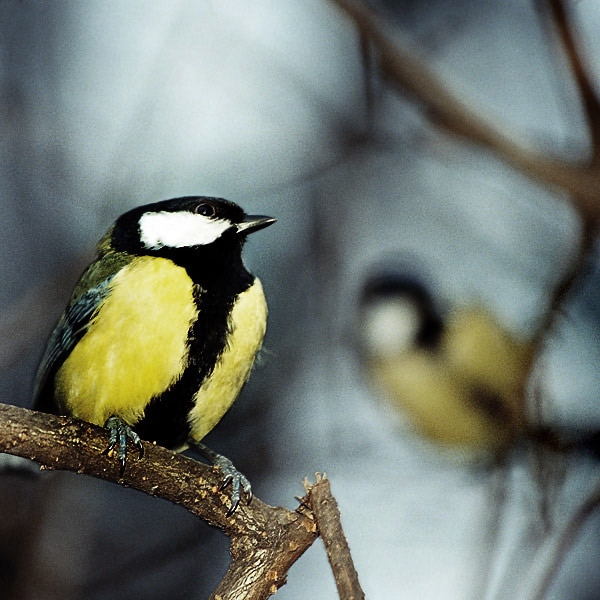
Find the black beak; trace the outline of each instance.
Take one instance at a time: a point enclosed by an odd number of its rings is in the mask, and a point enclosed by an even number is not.
[[[245,235],[249,234],[267,227],[276,222],[275,218],[262,215],[247,215],[242,222],[236,225],[238,234]]]

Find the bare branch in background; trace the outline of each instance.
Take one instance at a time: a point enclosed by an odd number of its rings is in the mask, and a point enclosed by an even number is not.
[[[591,163],[597,165],[600,160],[600,103],[589,77],[586,65],[573,34],[572,28],[569,23],[567,11],[562,0],[543,0],[549,7],[553,24],[558,32],[566,55],[582,99],[592,142]]]
[[[540,549],[536,563],[528,574],[529,585],[526,586],[526,591],[522,596],[522,600],[542,600],[547,597],[547,593],[567,555],[584,525],[600,504],[600,485],[597,485],[574,514],[560,530]]]
[[[380,68],[390,82],[403,92],[408,92],[424,106],[432,120],[450,132],[493,152],[500,158],[526,175],[551,188],[558,188],[570,195],[571,202],[581,215],[584,221],[596,225],[600,220],[600,170],[595,164],[575,164],[545,155],[506,135],[482,116],[470,108],[444,86],[434,72],[418,55],[414,48],[400,48],[392,35],[387,32],[383,22],[365,3],[358,0],[331,0],[353,20],[360,34],[369,39],[379,57]],[[585,89],[592,89],[583,68],[577,80],[580,87],[585,84]],[[598,119],[593,109],[587,116]],[[578,55],[573,54],[571,59],[579,61]]]
[[[591,81],[583,58],[574,37],[563,0],[542,0],[549,6],[552,24],[559,34],[562,48],[567,57],[582,100],[592,143],[591,154],[588,171],[599,173],[600,169],[600,102]],[[555,288],[546,320],[541,327],[537,342],[540,346],[543,342],[544,334],[551,326],[556,313],[564,303],[569,292],[580,278],[585,267],[585,260],[591,251],[598,225],[597,219],[589,218],[585,213],[580,211],[582,222],[581,238],[578,255],[575,259],[571,267],[558,282]],[[600,213],[600,196],[596,190],[595,201],[596,211]],[[577,209],[577,196],[573,201]]]

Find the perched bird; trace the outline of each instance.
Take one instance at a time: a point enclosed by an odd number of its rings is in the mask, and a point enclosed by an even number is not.
[[[532,360],[532,348],[513,339],[490,314],[478,306],[458,308],[443,315],[436,305],[426,286],[412,275],[400,271],[388,270],[365,281],[360,300],[360,347],[362,361],[369,379],[380,393],[405,414],[418,432],[437,443],[459,449],[464,454],[496,453],[520,436],[524,426],[524,388]]]
[[[200,196],[176,198],[138,207],[120,216],[98,244],[96,258],[82,275],[65,310],[48,341],[36,378],[34,408],[47,412],[73,416],[110,429],[109,453],[117,446],[122,475],[127,457],[127,437],[143,451],[140,438],[179,451],[192,444],[224,472],[224,485],[232,482],[231,513],[240,501],[240,485],[251,500],[250,482],[228,460],[199,442],[217,424],[235,400],[250,373],[265,332],[267,308],[260,280],[247,271],[240,256],[247,236],[276,222],[272,217],[245,214],[239,206],[224,199]]]

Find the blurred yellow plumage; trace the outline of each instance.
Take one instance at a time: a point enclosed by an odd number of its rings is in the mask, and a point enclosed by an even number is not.
[[[511,338],[490,314],[478,306],[455,309],[442,319],[424,286],[412,278],[395,274],[374,277],[366,284],[361,301],[361,355],[368,378],[378,392],[406,415],[418,432],[433,441],[466,451],[495,453],[505,447],[524,430],[524,389],[531,363],[531,348]]]

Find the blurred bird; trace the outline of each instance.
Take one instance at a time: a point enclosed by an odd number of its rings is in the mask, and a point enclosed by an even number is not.
[[[512,338],[489,313],[479,306],[457,308],[444,315],[439,311],[424,283],[404,272],[389,270],[368,279],[363,288],[360,303],[360,340],[361,356],[368,378],[378,391],[407,416],[417,431],[432,441],[470,453],[497,453],[521,434],[524,427],[524,388],[532,361],[532,348]]]
[[[96,258],[83,274],[64,313],[50,337],[38,371],[35,389],[35,409],[73,416],[110,429],[109,454],[116,447],[123,474],[127,455],[127,437],[138,446],[141,457],[143,450],[140,438],[180,451],[191,443],[224,472],[224,485],[232,482],[231,513],[240,501],[240,485],[251,500],[251,484],[228,460],[199,442],[216,425],[234,401],[248,377],[265,332],[267,309],[260,280],[247,271],[240,257],[246,236],[276,222],[274,218],[258,215],[246,215],[239,206],[223,199],[199,196],[177,198],[135,208],[120,216],[98,244]]]

